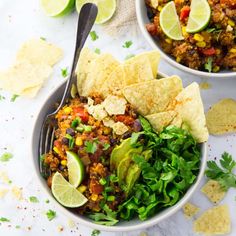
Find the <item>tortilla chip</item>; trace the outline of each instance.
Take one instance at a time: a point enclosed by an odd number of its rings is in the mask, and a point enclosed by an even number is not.
[[[186,203],[183,207],[183,212],[186,218],[191,218],[198,213],[200,209],[196,206],[190,203]]]
[[[62,58],[63,54],[62,50],[60,48],[41,39],[31,39],[23,44],[17,54],[17,61],[26,60],[33,64],[46,64],[52,66],[55,64]]]
[[[229,209],[227,205],[222,205],[220,206],[214,207],[209,209],[198,218],[194,223],[194,231],[197,233],[201,233],[207,235],[222,234],[226,234],[230,232],[231,230],[231,221],[229,211]]]
[[[110,116],[114,115],[125,114],[126,106],[127,102],[124,98],[120,98],[112,95],[109,95],[104,101],[103,103],[102,103],[105,109]]]
[[[182,123],[183,123],[182,119],[178,113],[175,118],[171,121],[170,125],[173,125],[177,127],[182,127]]]
[[[172,76],[172,77],[160,79],[161,80],[153,80],[140,83],[128,86],[123,89],[123,93],[128,102],[142,115],[145,116],[165,111],[170,102],[182,91],[182,83],[181,79],[177,76]]]
[[[121,122],[117,122],[113,124],[112,127],[114,133],[118,135],[122,135],[130,129],[123,123]]]
[[[77,65],[75,72],[77,75],[77,88],[80,95],[84,94],[83,93],[82,89],[83,91],[84,84],[90,69],[90,66],[93,60],[97,59],[98,55],[99,54],[97,54],[88,48],[86,46],[81,52]]]
[[[42,86],[40,85],[34,87],[28,88],[24,90],[23,91],[21,95],[22,96],[30,98],[34,98],[38,93]]]
[[[236,101],[228,98],[229,99],[225,99],[221,100],[210,108],[210,109],[207,113],[206,118],[207,126],[209,130],[210,134],[216,135],[220,135],[232,132],[236,132]]]
[[[209,180],[203,187],[201,190],[201,192],[205,194],[211,202],[217,204],[224,198],[226,193],[218,181],[213,180]]]
[[[50,66],[43,64],[32,64],[27,61],[20,61],[6,71],[0,74],[0,88],[2,88],[6,90],[15,94],[22,95],[24,95],[24,91],[30,88],[41,87],[44,81],[50,76],[52,72],[52,68]]]
[[[89,70],[84,81],[82,92],[83,93],[79,95],[85,96],[88,96],[94,93],[99,93],[100,89],[105,80],[108,79],[111,74],[120,64],[112,55],[108,54],[104,54],[99,56],[94,61],[93,59],[88,69]]]
[[[117,67],[104,82],[101,88],[100,89],[100,93],[104,96],[102,97],[106,97],[109,95],[122,95],[122,91],[121,90],[126,86],[125,77],[126,76],[123,65],[121,65]]]
[[[178,112],[183,121],[182,129],[183,128],[184,128],[188,130],[199,143],[207,141],[209,136],[208,131],[206,125],[206,121],[204,113],[203,105],[198,84],[194,82],[183,90],[173,101],[169,106],[168,110],[174,110]]]
[[[152,126],[157,132],[161,132],[165,127],[171,124],[172,120],[176,117],[177,113],[178,112],[172,111],[166,111],[168,112],[163,112],[157,113],[150,115],[146,116],[146,117]]]
[[[137,62],[137,63],[141,63],[143,59],[143,58],[147,58],[149,62],[148,64],[147,61],[146,64],[146,68],[149,64],[151,66],[152,74],[153,74],[152,78],[156,78],[157,76],[158,67],[160,59],[160,53],[158,51],[154,50],[154,51],[145,52],[135,56],[136,57],[131,58],[124,63],[127,64],[133,64]]]

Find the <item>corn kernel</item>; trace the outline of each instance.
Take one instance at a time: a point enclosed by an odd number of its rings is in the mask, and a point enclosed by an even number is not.
[[[216,51],[216,55],[219,55],[221,52],[221,50],[219,49],[214,50]]]
[[[92,201],[96,201],[98,199],[98,195],[97,194],[93,194],[92,193],[91,198]]]
[[[111,133],[111,128],[107,127],[104,127],[103,132],[106,136],[107,135]]]
[[[228,20],[228,25],[233,26],[231,27],[235,26],[235,25],[234,21],[230,20]]]
[[[180,62],[181,60],[180,56],[179,58],[178,56],[176,59],[176,62]]]
[[[67,108],[63,108],[65,109],[63,110],[65,114],[70,114],[72,110],[73,109],[69,107],[65,107]]]
[[[236,53],[236,48],[232,48],[228,51],[231,53]]]
[[[195,44],[199,47],[204,48],[206,45],[206,43],[202,41],[198,42]]]
[[[78,187],[77,190],[82,193],[86,191],[87,187],[84,185],[82,185]]]
[[[59,153],[59,149],[58,148],[54,146],[53,149],[53,151],[57,153],[58,155]]]
[[[62,160],[61,163],[61,165],[66,166],[67,165],[67,161],[66,160]]]
[[[172,40],[170,38],[166,38],[165,40],[168,44],[172,44]]]
[[[218,72],[220,69],[220,67],[218,66],[214,66],[213,68],[213,72]]]
[[[75,141],[75,144],[78,146],[82,146],[83,145],[83,141],[81,137],[77,137]]]
[[[161,11],[163,7],[162,6],[158,6],[157,10],[158,8],[158,11]]]
[[[189,35],[186,30],[186,27],[184,25],[182,28],[182,33],[184,37],[187,37]]]
[[[194,39],[199,42],[200,42],[204,41],[204,37],[201,35],[197,33],[195,34],[194,35]]]

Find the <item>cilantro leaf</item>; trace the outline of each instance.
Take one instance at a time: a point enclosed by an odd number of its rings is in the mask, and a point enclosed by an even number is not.
[[[132,46],[133,42],[131,41],[126,41],[122,47],[125,48],[130,48]]]
[[[95,53],[100,54],[101,52],[102,51],[98,48],[97,47],[94,51]]]
[[[235,187],[236,189],[236,176],[233,172],[236,166],[236,161],[234,161],[231,155],[225,152],[221,155],[220,164],[219,166],[215,161],[208,161],[207,164],[208,169],[205,172],[206,176],[210,179],[213,179],[219,182],[224,189],[227,190],[231,187]]]
[[[90,37],[92,41],[96,41],[99,37],[96,32],[97,31],[91,31],[90,33]]]
[[[96,152],[97,148],[97,143],[95,142],[86,141],[85,144],[85,149],[87,153],[95,154],[94,153]]]
[[[14,155],[8,152],[5,153],[0,156],[0,161],[2,162],[6,162],[10,160],[13,156]]]
[[[13,94],[10,101],[13,102],[15,102],[16,98],[20,97],[18,96],[20,95]]]
[[[46,38],[44,37],[40,37],[41,40],[46,41]]]
[[[91,234],[91,236],[96,236],[100,235],[101,231],[100,233],[100,230],[98,230],[94,229]]]
[[[5,100],[5,97],[1,95],[0,96],[0,101]]]
[[[103,149],[104,151],[109,149],[110,148],[110,144],[106,143],[103,144]]]
[[[61,74],[65,79],[68,75],[68,68],[64,68],[64,70],[62,67],[61,72]]]
[[[204,67],[208,72],[212,72],[212,66],[213,58],[212,57],[208,57],[207,62],[208,63],[205,63]]]
[[[36,198],[38,197],[32,196],[29,197],[30,202],[34,203],[38,203],[40,201]]]
[[[10,222],[10,220],[4,217],[1,217],[0,220],[0,222]]]
[[[56,212],[52,210],[48,210],[46,213],[47,217],[49,221],[53,220],[56,216]]]

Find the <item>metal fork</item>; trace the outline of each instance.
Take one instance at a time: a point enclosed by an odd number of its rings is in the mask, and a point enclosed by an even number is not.
[[[95,21],[98,11],[97,6],[91,3],[86,3],[81,9],[79,16],[77,27],[76,43],[72,67],[69,78],[67,82],[65,90],[61,101],[59,105],[55,111],[47,115],[44,120],[40,133],[39,155],[39,165],[40,173],[45,177],[50,175],[50,170],[44,166],[41,157],[52,149],[55,134],[56,126],[56,121],[55,116],[58,111],[65,105],[71,93],[72,86],[76,84],[76,80],[77,80],[75,71],[80,54],[81,51]]]

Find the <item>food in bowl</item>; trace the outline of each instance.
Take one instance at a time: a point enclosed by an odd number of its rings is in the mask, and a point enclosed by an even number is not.
[[[175,205],[194,183],[199,173],[201,158],[200,143],[207,141],[208,136],[203,108],[198,85],[194,83],[183,89],[181,78],[174,76],[167,78],[157,79],[157,65],[152,59],[154,55],[158,56],[157,51],[139,55],[123,63],[118,64],[110,71],[104,69],[104,64],[98,61],[104,62],[106,55],[95,56],[90,50],[84,49],[81,54],[78,66],[78,87],[81,91],[80,96],[73,98],[56,114],[57,124],[53,149],[41,157],[42,164],[49,174],[45,177],[55,199],[64,206],[70,208],[78,214],[87,216],[96,223],[111,226],[123,220],[130,220],[138,216],[140,220],[146,220],[164,209]],[[91,73],[95,70],[94,65],[103,67],[102,73],[106,75],[108,80],[116,78],[117,85],[100,91],[96,84],[101,82],[91,77]],[[146,58],[145,65],[139,63],[142,58]],[[109,55],[109,61],[115,61]]]
[[[190,68],[203,71],[212,72],[218,72],[225,69],[236,70],[236,37],[235,33],[236,27],[236,6],[235,1],[225,0],[194,0],[190,1],[186,0],[177,0],[173,1],[161,0],[146,0],[147,13],[150,21],[146,26],[147,30],[156,40],[165,53],[173,57],[178,62]],[[169,27],[175,26],[168,30],[168,23],[172,20],[173,21]],[[166,12],[164,8],[168,8]],[[176,39],[176,33],[178,37]]]

